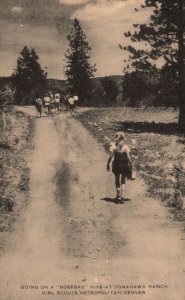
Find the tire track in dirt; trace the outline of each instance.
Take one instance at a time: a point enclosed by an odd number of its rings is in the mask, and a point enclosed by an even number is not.
[[[63,120],[56,118],[55,122],[58,134],[59,134],[62,152],[61,151],[62,162],[60,168],[57,173],[56,180],[57,191],[56,192],[57,201],[61,203],[61,206],[66,208],[63,211],[66,221],[65,223],[66,239],[68,246],[67,252],[68,256],[83,257],[94,259],[102,257],[109,259],[115,251],[116,247],[114,241],[116,238],[116,234],[112,234],[111,229],[112,215],[108,211],[106,217],[104,217],[104,212],[102,213],[100,208],[100,213],[96,215],[100,202],[99,194],[105,195],[105,183],[100,184],[101,177],[97,177],[97,167],[92,167],[93,161],[92,153],[98,151],[96,142],[91,139],[85,129],[84,129],[70,118],[63,116]],[[101,170],[102,177],[105,170]],[[70,195],[70,203],[68,203],[69,193]],[[66,185],[68,185],[67,194],[66,193]],[[70,180],[70,186],[66,181]],[[101,161],[102,157],[100,155],[99,160]]]

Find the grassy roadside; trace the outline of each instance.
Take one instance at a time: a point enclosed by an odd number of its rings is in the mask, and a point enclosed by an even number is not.
[[[11,228],[12,223],[15,221],[26,201],[28,191],[29,179],[29,168],[27,162],[29,152],[32,147],[32,137],[34,130],[34,123],[33,119],[22,112],[17,108],[13,107],[9,107],[6,113],[7,123],[8,126],[3,132],[2,128],[2,124],[0,122],[0,132],[1,130],[0,139],[0,231],[5,231]]]
[[[85,110],[82,109],[76,117],[88,129],[90,133],[94,135],[99,142],[103,144],[107,151],[109,147],[109,143],[113,138],[116,131],[123,130],[126,134],[127,142],[130,146],[132,150],[132,157],[137,174],[143,177],[148,187],[148,194],[155,197],[160,198],[164,205],[168,206],[173,213],[176,219],[185,223],[185,139],[184,137],[177,134],[177,118],[178,112],[172,109],[160,109],[150,108],[146,109],[116,108],[104,108],[96,109]]]

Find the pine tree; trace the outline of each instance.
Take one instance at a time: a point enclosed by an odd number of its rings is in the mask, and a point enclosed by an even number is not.
[[[176,71],[175,77],[179,78],[176,92],[178,97],[179,111],[179,129],[184,132],[185,130],[185,108],[184,73],[185,47],[184,46],[185,22],[185,16],[184,12],[185,8],[185,0],[145,0],[145,3],[141,9],[151,9],[151,16],[149,24],[134,24],[135,29],[134,33],[128,32],[124,35],[131,38],[132,42],[145,42],[145,49],[136,49],[132,46],[124,47],[124,49],[129,51],[130,55],[129,57],[134,67],[139,70],[151,70],[156,67],[155,62],[158,58],[163,58],[167,66],[172,66]]]
[[[81,105],[88,104],[88,100],[90,97],[92,87],[90,79],[93,75],[96,70],[95,65],[91,66],[89,62],[90,57],[88,53],[91,49],[87,41],[87,37],[83,31],[81,26],[79,20],[75,18],[72,24],[72,28],[70,33],[67,37],[69,44],[69,48],[66,53],[65,56],[66,65],[65,70],[65,76],[66,76],[70,91],[72,94],[77,93],[79,97],[79,104]]]
[[[40,59],[39,58],[34,49],[30,50],[25,46],[21,52],[20,51],[20,56],[17,61],[17,67],[13,74],[12,75],[12,80],[15,86],[16,90],[15,97],[15,101],[19,104],[32,104],[35,99],[35,97],[41,96],[44,92],[47,86],[47,79],[46,81],[47,74],[42,70],[40,65],[38,61]]]

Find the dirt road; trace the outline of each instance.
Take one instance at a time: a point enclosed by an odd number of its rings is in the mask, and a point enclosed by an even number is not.
[[[185,242],[183,235],[169,216],[165,208],[156,200],[147,197],[144,182],[139,178],[133,183],[127,183],[126,196],[129,200],[122,205],[114,203],[115,192],[113,178],[111,173],[106,173],[105,169],[107,156],[103,149],[81,124],[65,113],[51,117],[45,117],[36,120],[36,129],[34,139],[34,149],[30,161],[30,192],[29,201],[19,221],[12,232],[2,233],[0,239],[1,243],[0,280],[1,285],[0,294],[0,299],[6,300],[75,299],[114,299],[181,300],[185,299],[185,260],[184,256]]]

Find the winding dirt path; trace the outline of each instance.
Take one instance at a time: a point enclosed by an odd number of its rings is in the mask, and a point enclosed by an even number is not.
[[[30,177],[30,193],[29,202],[22,216],[12,232],[2,233],[0,238],[2,242],[0,266],[0,299],[5,300],[75,299],[107,299],[114,299],[181,300],[185,299],[185,260],[184,256],[185,242],[182,234],[159,201],[147,197],[144,182],[139,178],[133,183],[127,183],[126,195],[130,201],[126,201],[124,205],[114,203],[113,199],[115,195],[113,176],[105,172],[106,156],[103,149],[81,124],[67,114],[61,114],[36,120],[36,130],[34,140],[34,148],[30,163],[31,172]]]

